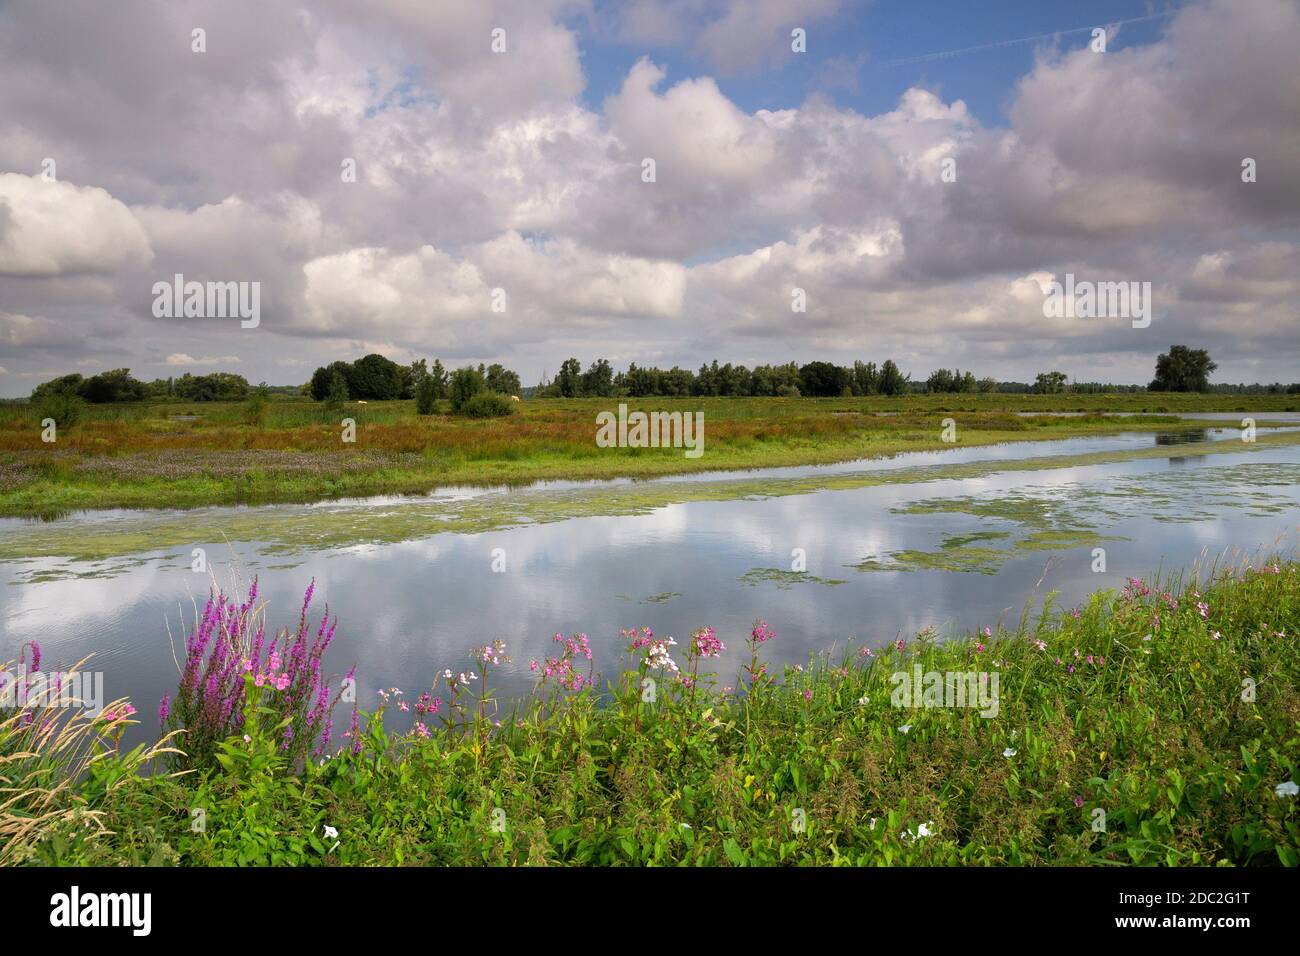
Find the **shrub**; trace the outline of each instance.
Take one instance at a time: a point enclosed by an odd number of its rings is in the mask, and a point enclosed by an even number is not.
[[[53,392],[45,395],[38,404],[38,416],[40,420],[53,419],[59,429],[70,429],[81,420],[85,405],[85,401],[76,395],[63,392]]]
[[[776,396],[784,398],[799,398],[801,395],[799,388],[793,385],[787,384],[779,386],[776,390]]]
[[[514,410],[513,403],[509,397],[495,392],[483,391],[475,394],[462,404],[460,411],[464,415],[475,418],[503,417],[512,414]]]

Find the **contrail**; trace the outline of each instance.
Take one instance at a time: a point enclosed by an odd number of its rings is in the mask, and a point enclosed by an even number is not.
[[[996,49],[1013,45],[1038,41],[1078,33],[1091,32],[1097,25],[1088,26],[969,47],[965,48],[879,62],[875,65],[879,67],[890,67],[938,60],[968,53]],[[1172,10],[1161,13],[1109,22],[1106,26],[1114,27],[1166,18],[1179,10]]]

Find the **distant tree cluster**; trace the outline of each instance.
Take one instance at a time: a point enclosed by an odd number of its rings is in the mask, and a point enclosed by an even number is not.
[[[32,391],[32,401],[37,402],[54,395],[77,397],[87,402],[99,404],[175,398],[191,401],[232,401],[247,398],[251,388],[245,377],[220,371],[197,377],[188,373],[177,378],[157,379],[147,383],[130,376],[130,369],[120,368],[85,377],[78,373],[62,376],[39,385]]]
[[[925,384],[925,391],[931,393],[997,393],[999,384],[995,379],[989,378],[978,379],[969,371],[963,373],[958,369],[951,370],[939,369],[931,374]]]
[[[404,367],[375,352],[353,362],[338,361],[316,369],[304,391],[317,401],[344,400],[378,400],[415,399],[420,412],[428,414],[439,400],[452,397],[454,373],[449,373],[440,360],[435,359],[431,368],[423,358]],[[508,396],[518,395],[521,389],[519,375],[499,364],[481,365],[471,369],[485,390]]]
[[[899,395],[909,390],[910,383],[894,362],[886,360],[879,368],[873,363],[855,362],[851,368],[820,361],[803,364],[763,365],[750,369],[743,365],[721,364],[716,360],[702,365],[696,373],[676,366],[668,370],[631,363],[626,371],[614,372],[607,359],[597,359],[584,372],[578,358],[569,358],[563,362],[553,382],[543,382],[534,392],[541,397],[611,397],[770,396],[789,397],[806,396]]]

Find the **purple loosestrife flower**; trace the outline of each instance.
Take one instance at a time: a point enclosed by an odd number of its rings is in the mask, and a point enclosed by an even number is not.
[[[160,724],[165,724],[170,712],[170,704],[169,695],[164,694],[160,702],[158,713]]]

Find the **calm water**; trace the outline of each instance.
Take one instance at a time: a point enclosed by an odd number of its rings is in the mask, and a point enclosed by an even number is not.
[[[719,668],[726,684],[734,682],[744,638],[756,616],[766,618],[780,636],[767,650],[775,663],[805,662],[811,653],[848,642],[875,646],[930,625],[947,632],[1015,620],[1028,597],[1055,589],[1066,608],[1101,586],[1121,587],[1126,576],[1189,568],[1204,549],[1268,550],[1284,534],[1283,548],[1294,553],[1300,506],[1300,446],[1228,454],[1153,459],[756,498],[671,504],[645,514],[582,517],[477,534],[436,533],[435,526],[402,543],[354,545],[267,555],[260,540],[200,542],[221,581],[258,574],[274,626],[295,622],[303,589],[315,577],[318,612],[326,601],[341,623],[328,662],[337,674],[357,662],[360,701],[374,701],[376,688],[396,686],[417,695],[443,667],[469,668],[468,649],[502,637],[514,661],[493,683],[506,694],[523,694],[533,685],[527,662],[551,652],[554,632],[590,634],[598,666],[611,675],[621,659],[619,628],[647,625],[684,643],[691,630],[712,624],[729,646]],[[49,668],[94,652],[93,668],[105,673],[107,697],[130,696],[146,720],[136,739],[152,733],[156,701],[177,682],[166,622],[179,643],[194,600],[206,597],[206,579],[189,571],[187,550],[168,549],[131,556],[104,576],[45,579],[33,573],[67,561],[0,562],[0,660],[15,658],[21,642],[39,640]],[[1164,444],[1174,437],[1136,434],[940,452],[822,468],[774,469],[773,476],[838,474],[958,461],[986,461]],[[1073,541],[1060,550],[1024,550],[1018,543],[1043,530],[1103,536],[1108,570],[1091,572],[1093,540]],[[932,556],[941,566],[949,550],[973,539],[982,549],[973,570],[930,569],[906,562],[908,553]],[[44,529],[146,520],[120,512],[77,516]],[[554,492],[553,483],[527,491],[442,491],[446,495],[528,495]],[[390,498],[332,506],[389,510],[403,501]],[[311,506],[276,506],[258,512],[312,516]],[[806,575],[789,575],[794,548],[806,554]],[[1179,442],[1236,435],[1210,427]],[[492,572],[494,548],[505,551],[506,571]],[[0,538],[30,525],[0,521]],[[701,475],[671,481],[719,480]]]

